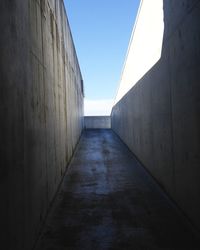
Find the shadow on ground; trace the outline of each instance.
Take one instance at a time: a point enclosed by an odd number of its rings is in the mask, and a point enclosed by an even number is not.
[[[64,250],[68,249],[73,250],[87,249],[96,250],[115,249],[125,250],[132,249],[136,250],[167,249],[171,250],[176,249],[199,249],[198,241],[185,221],[182,216],[172,203],[162,192],[158,186],[135,158],[134,156],[111,130],[86,130],[83,134],[74,157],[71,163],[53,207],[49,215],[43,232],[37,248],[39,250]]]

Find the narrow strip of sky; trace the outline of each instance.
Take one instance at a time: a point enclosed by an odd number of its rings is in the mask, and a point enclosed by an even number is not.
[[[128,45],[137,12],[139,6],[140,0],[84,0],[64,0],[72,33],[79,61],[85,85],[85,95],[86,99],[94,100],[107,99],[113,99],[115,96],[119,82],[122,68],[124,61]]]

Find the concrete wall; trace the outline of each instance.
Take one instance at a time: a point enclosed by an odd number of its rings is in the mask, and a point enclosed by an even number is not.
[[[4,249],[27,250],[31,249],[38,236],[43,221],[63,175],[81,133],[83,125],[83,89],[81,75],[64,7],[63,0],[10,0],[0,0],[0,28],[1,32],[0,39],[0,100],[1,104],[0,121],[1,140],[0,149],[0,188],[1,204],[0,208],[1,234],[1,245]]]
[[[200,11],[200,0],[193,1],[187,0],[174,1],[164,0],[164,21],[165,27],[162,54],[161,58],[113,108],[112,113],[112,128],[128,146],[184,212],[196,228],[200,229],[200,141],[200,50],[200,27],[199,23]]]
[[[85,129],[96,129],[101,128],[110,129],[111,127],[111,117],[109,116],[85,116],[84,119],[84,125]]]

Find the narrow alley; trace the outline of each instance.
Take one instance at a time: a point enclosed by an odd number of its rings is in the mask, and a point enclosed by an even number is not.
[[[191,249],[198,249],[198,242],[181,213],[164,193],[158,185],[114,132],[108,129],[84,130],[74,156],[70,164],[59,191],[51,209],[42,233],[37,245],[36,249],[43,250],[61,250],[72,249],[70,250],[89,249],[93,250],[116,249],[124,250],[131,249],[137,250],[164,249]]]

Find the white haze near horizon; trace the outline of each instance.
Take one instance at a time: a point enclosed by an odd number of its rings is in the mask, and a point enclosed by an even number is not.
[[[84,115],[87,116],[109,116],[111,113],[112,108],[114,100],[113,99],[95,100],[84,99]]]

